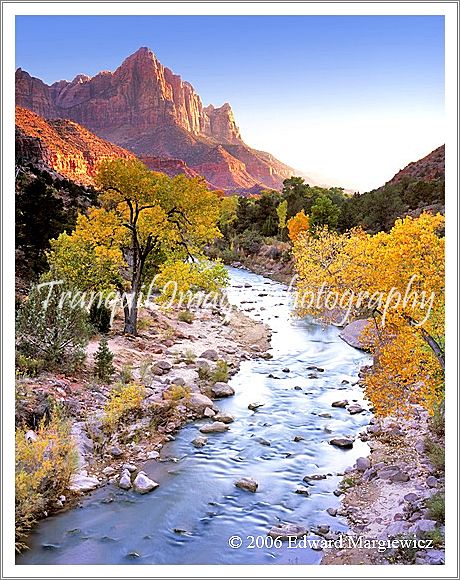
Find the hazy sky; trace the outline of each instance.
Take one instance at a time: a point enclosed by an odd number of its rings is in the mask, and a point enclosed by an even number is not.
[[[49,83],[62,79],[71,79],[78,73],[93,75],[102,70],[115,70],[122,60],[141,46],[150,46],[162,63],[193,85],[205,103],[218,106],[227,101],[231,104],[244,140],[251,146],[268,151],[284,162],[311,175],[320,174],[329,182],[362,192],[381,185],[406,164],[423,156],[444,142],[444,18],[436,16],[207,16],[132,16],[81,17],[77,16],[31,17],[16,18],[16,65]]]

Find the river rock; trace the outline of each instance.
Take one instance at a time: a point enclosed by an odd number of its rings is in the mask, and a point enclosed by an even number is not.
[[[174,377],[176,378],[172,379],[171,384],[173,384],[177,386],[185,386],[185,379],[182,377]]]
[[[235,394],[234,390],[231,386],[224,382],[217,382],[211,387],[211,391],[216,398],[222,398],[231,396]]]
[[[435,520],[425,519],[420,519],[411,526],[410,531],[411,533],[415,533],[418,537],[422,536],[428,532],[432,532],[436,527],[437,522]]]
[[[358,404],[352,404],[347,407],[347,411],[352,415],[357,414],[363,412],[364,409]]]
[[[220,413],[214,416],[215,421],[221,422],[227,424],[234,422],[234,418],[232,415],[223,413]]]
[[[201,359],[205,359],[213,361],[217,361],[218,359],[218,355],[217,351],[212,349],[207,349],[209,350],[204,351],[200,356]]]
[[[325,511],[332,517],[336,517],[338,512],[339,511],[335,508],[330,507]]]
[[[208,407],[206,407],[203,413],[204,417],[210,418],[215,416],[216,414],[216,413],[212,408]]]
[[[203,416],[207,408],[212,408],[213,404],[212,400],[207,396],[200,393],[191,393],[185,402],[187,408],[200,415]]]
[[[295,437],[294,435],[293,441],[295,442],[299,442],[305,439],[304,438],[304,437],[300,435],[296,435]]]
[[[335,408],[345,408],[349,404],[348,400],[339,400],[341,401],[337,401],[333,402],[331,406]]]
[[[428,487],[432,488],[436,488],[438,485],[438,481],[436,477],[432,475],[431,475],[426,478],[426,483]]]
[[[110,477],[114,475],[116,472],[116,471],[113,467],[109,466],[108,466],[102,470],[102,472],[106,477]]]
[[[131,478],[129,471],[125,470],[126,471],[123,471],[120,477],[118,482],[118,486],[122,489],[127,490],[131,488],[132,487]]]
[[[160,454],[159,452],[155,450],[152,450],[147,453],[147,457],[145,457],[149,460],[154,460],[159,458]]]
[[[254,438],[254,442],[255,441],[261,445],[266,446],[271,446],[271,442],[262,437],[258,436]]]
[[[99,481],[97,477],[85,475],[80,473],[72,476],[70,480],[69,489],[75,492],[86,492],[91,491],[95,489],[99,486]]]
[[[224,423],[219,421],[215,421],[215,422],[205,425],[198,430],[203,433],[215,433],[224,432],[228,430],[229,429],[228,425]]]
[[[302,487],[298,487],[295,491],[296,494],[298,494],[306,496],[310,496],[311,494],[311,493],[306,487],[300,486]]]
[[[135,472],[137,469],[137,468],[134,464],[128,463],[122,465],[122,471],[124,471],[126,470],[131,473]]]
[[[254,479],[246,477],[244,477],[235,482],[235,486],[241,489],[254,493],[256,492],[258,488],[258,484]]]
[[[255,403],[251,403],[248,405],[248,409],[253,411],[265,405],[263,404],[265,403],[256,402]]]
[[[145,494],[150,492],[159,487],[159,484],[152,480],[142,471],[140,471],[134,480],[133,485],[133,489],[137,492],[141,494]]]
[[[110,446],[109,452],[112,456],[116,458],[122,456],[123,454],[123,452],[118,446],[114,445],[111,448]]]
[[[267,535],[273,538],[279,538],[282,540],[289,540],[290,537],[298,538],[307,535],[307,530],[305,527],[295,524],[287,523],[289,524],[279,524],[271,528]]]
[[[335,438],[330,440],[329,443],[334,446],[344,449],[348,449],[353,447],[353,440],[343,437],[345,438]]]
[[[328,477],[324,474],[311,474],[313,475],[308,475],[304,476],[303,480],[308,483],[308,482],[313,481],[318,481],[326,479]]]
[[[369,330],[364,334],[363,332],[369,325],[369,321],[365,319],[361,319],[352,322],[346,326],[339,334],[339,337],[352,347],[364,350],[369,349],[368,344],[370,336]],[[371,330],[372,334],[375,335],[375,330]]]
[[[321,412],[323,413],[319,413],[318,416],[322,418],[332,418],[332,415],[331,414],[326,412]]]
[[[211,368],[209,363],[208,360],[204,359],[197,359],[195,362],[197,368],[203,370],[209,373]]]
[[[205,446],[208,441],[209,440],[205,437],[196,437],[191,443],[197,448],[201,448]]]
[[[359,471],[363,472],[370,468],[370,460],[366,457],[359,457],[356,461],[356,467]]]

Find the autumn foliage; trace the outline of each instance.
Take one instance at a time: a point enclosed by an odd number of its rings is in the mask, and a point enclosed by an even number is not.
[[[374,354],[374,366],[366,379],[366,392],[379,415],[407,409],[414,403],[422,405],[432,412],[443,396],[444,350],[444,216],[425,213],[417,218],[406,217],[397,221],[391,231],[370,235],[358,228],[340,235],[325,228],[312,235],[302,232],[295,238],[293,251],[298,275],[299,310],[303,314],[311,314],[320,319],[328,316],[324,304],[301,298],[322,292],[323,296],[329,293],[340,298],[335,304],[337,311],[349,309],[350,319],[369,318],[375,330],[373,344],[368,343]]]
[[[303,209],[294,216],[288,220],[287,225],[290,240],[295,243],[299,237],[300,234],[304,232],[308,232],[310,225],[310,221],[308,215],[305,214]]]

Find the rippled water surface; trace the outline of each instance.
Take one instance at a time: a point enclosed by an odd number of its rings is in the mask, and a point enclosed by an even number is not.
[[[318,563],[322,554],[309,549],[290,549],[285,545],[281,548],[233,549],[228,546],[228,538],[237,533],[247,545],[246,536],[265,536],[271,527],[280,522],[297,523],[309,528],[319,524],[329,524],[334,531],[347,530],[346,521],[328,515],[325,509],[339,506],[339,499],[331,493],[338,487],[340,473],[358,457],[368,453],[368,446],[357,439],[352,450],[341,450],[328,444],[332,436],[355,436],[369,420],[369,413],[351,416],[345,409],[332,409],[331,402],[340,399],[356,400],[366,408],[361,388],[355,383],[360,366],[368,362],[367,355],[347,345],[340,339],[336,328],[322,326],[293,318],[286,286],[244,270],[230,269],[232,285],[228,292],[230,301],[238,305],[256,320],[262,320],[272,327],[272,360],[246,360],[231,381],[236,396],[218,402],[218,407],[236,417],[228,432],[208,435],[208,444],[200,450],[191,445],[204,421],[192,423],[181,430],[175,440],[163,447],[162,456],[172,461],[149,462],[144,470],[161,484],[153,493],[142,496],[109,485],[84,498],[80,507],[43,521],[30,538],[31,549],[18,557],[17,564],[259,564]],[[312,483],[309,497],[295,493],[304,476],[317,473],[328,474],[328,478]],[[235,488],[234,481],[243,476],[253,477],[260,485],[255,494]],[[323,368],[325,372],[316,372],[317,378],[308,378],[310,365]],[[255,411],[248,410],[248,404],[258,401],[265,404]],[[270,446],[262,445],[259,438],[270,442]],[[303,440],[295,443],[294,436],[303,436]],[[332,417],[320,417],[319,413],[329,413]]]

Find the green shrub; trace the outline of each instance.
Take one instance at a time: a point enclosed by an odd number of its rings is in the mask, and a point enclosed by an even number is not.
[[[182,322],[184,322],[188,324],[192,324],[194,320],[195,316],[194,315],[191,311],[187,310],[184,310],[179,312],[178,316],[178,320]]]
[[[128,383],[132,382],[133,378],[133,373],[132,364],[125,363],[127,364],[123,364],[121,370],[120,369],[119,381],[124,385],[128,384]]]
[[[25,542],[27,536],[36,521],[44,516],[55,504],[57,498],[66,492],[70,479],[77,467],[77,456],[73,441],[70,435],[70,422],[63,417],[61,412],[55,409],[48,424],[43,419],[36,433],[36,440],[26,440],[27,427],[21,427],[16,430],[15,438],[16,442],[15,495],[16,551],[20,551],[26,547]]]
[[[99,305],[99,304],[95,302],[90,306],[89,316],[89,320],[95,331],[104,334],[108,333],[111,327],[111,311],[103,304]]]
[[[104,337],[100,340],[98,349],[94,355],[95,363],[95,375],[101,380],[105,382],[110,383],[113,375],[115,371],[115,369],[112,363],[113,362],[114,354],[110,350],[108,346],[107,338]]]
[[[20,353],[16,353],[16,369],[22,374],[27,376],[34,377],[38,375],[45,367],[45,362],[41,359],[37,359],[24,355]]]
[[[428,509],[429,513],[429,518],[436,520],[439,524],[444,524],[445,520],[445,496],[444,492],[438,492],[426,500],[425,504]]]
[[[53,288],[34,286],[19,310],[17,318],[16,331],[17,348],[19,353],[31,358],[42,360],[49,369],[72,370],[81,365],[85,358],[85,348],[88,343],[91,329],[86,310],[80,306],[72,304],[70,299],[62,299],[64,289],[61,285]]]
[[[428,437],[425,440],[425,447],[426,453],[432,463],[437,471],[443,473],[445,470],[445,451],[444,447],[432,439]]]
[[[212,370],[210,379],[213,383],[220,382],[227,382],[229,378],[229,371],[227,362],[223,360],[218,360],[216,363],[216,367]]]
[[[435,529],[429,532],[425,532],[422,537],[425,539],[431,540],[434,548],[441,548],[445,543],[445,539],[443,534],[439,528],[435,528]]]

